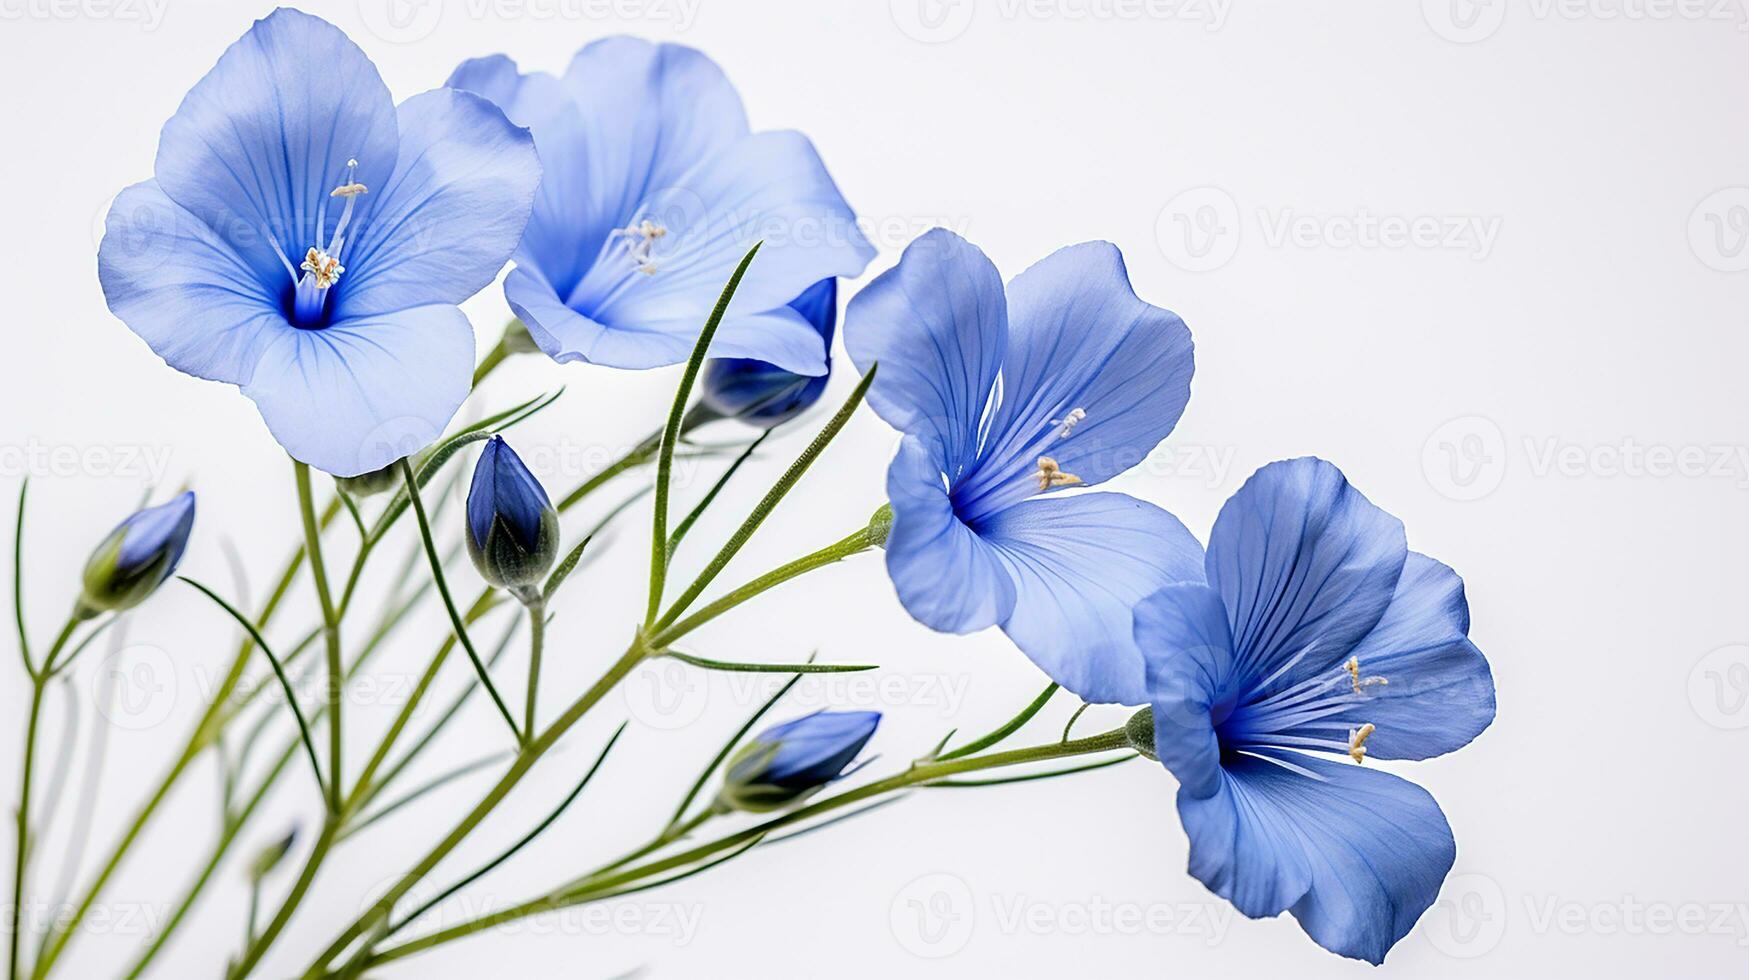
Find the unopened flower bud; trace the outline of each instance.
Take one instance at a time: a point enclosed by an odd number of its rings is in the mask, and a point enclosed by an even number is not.
[[[557,513],[542,486],[500,435],[490,438],[476,466],[467,500],[467,549],[478,571],[490,584],[515,591],[530,589],[547,573],[556,559],[560,536]]]
[[[351,477],[336,477],[336,483],[342,491],[354,498],[365,498],[398,487],[402,482],[399,459],[382,468]]]
[[[183,555],[195,516],[195,494],[185,492],[165,504],[140,510],[119,524],[92,553],[84,572],[82,605],[90,611],[121,611],[137,605],[153,593],[175,570]]]
[[[797,802],[847,774],[845,770],[874,734],[881,717],[880,712],[844,712],[820,711],[765,730],[735,754],[727,766],[724,786],[719,795],[720,806],[748,812],[773,811]]]
[[[744,358],[712,359],[706,366],[702,381],[702,402],[723,417],[735,418],[754,426],[769,429],[801,413],[817,401],[827,386],[829,373],[816,376],[798,375],[763,361]],[[836,279],[828,278],[817,283],[791,302],[788,307],[804,318],[821,334],[829,364],[837,311]]]

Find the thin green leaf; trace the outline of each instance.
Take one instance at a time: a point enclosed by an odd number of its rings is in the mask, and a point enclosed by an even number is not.
[[[27,475],[21,483],[17,508],[14,549],[14,586],[13,595],[16,626],[20,652],[28,674],[35,678],[36,668],[29,648],[28,633],[24,616],[23,577],[22,572],[26,502],[29,480]]]
[[[596,896],[580,896],[587,900],[602,900],[618,898],[676,883],[709,870],[743,855],[761,844],[765,839],[765,835],[760,835],[719,857],[682,872],[664,878],[625,888],[618,889]]]
[[[344,841],[444,786],[480,770],[510,758],[510,752],[497,752],[449,770],[419,785],[357,821],[340,834],[336,842]]]
[[[480,658],[468,634],[467,627],[453,600],[433,538],[411,465],[404,459],[399,463],[425,548],[432,575],[449,616],[456,636],[473,665],[483,685],[519,744],[524,741],[524,737],[504,700],[492,682],[487,668]]]
[[[722,661],[686,654],[670,649],[661,654],[698,668],[730,672],[775,673],[793,673],[797,674],[858,672],[878,669],[878,665],[820,664],[810,662],[799,664],[777,664]]]
[[[796,460],[779,479],[701,573],[656,624],[658,629],[672,625],[742,548],[849,420],[863,400],[876,373],[877,365],[871,365],[867,373],[844,404]]]
[[[786,682],[752,714],[731,738],[727,740],[697,778],[674,811],[669,825],[670,829],[681,823],[687,810],[735,747],[770,710],[802,679],[802,674],[798,673]],[[812,654],[808,662],[814,660]]]
[[[1067,743],[1070,739],[1071,733],[1075,724],[1084,712],[1086,712],[1091,704],[1083,702],[1072,714],[1066,723],[1063,731],[1061,741]]]
[[[760,249],[762,243],[755,243],[740,262],[722,291],[696,342],[687,362],[665,425],[659,446],[651,550],[650,584],[645,624],[653,624],[659,612],[665,585],[668,550],[667,514],[674,454],[692,389],[723,316],[747,269]]]
[[[1059,685],[1051,683],[1028,705],[1021,712],[1005,723],[984,736],[958,749],[938,757],[943,762],[971,755],[998,744],[1021,728],[1044,708],[1046,704],[1059,689]]]
[[[336,489],[336,494],[352,520],[360,537],[361,542],[369,539],[370,534],[360,513],[355,502],[350,495],[343,490]]]
[[[576,567],[594,535],[584,537],[564,558],[550,575],[542,590],[542,599],[543,603],[551,598]]]
[[[675,529],[669,538],[667,550],[671,560],[681,541],[699,518],[731,480],[741,466],[747,462],[760,445],[776,429],[767,429],[746,446],[711,488]]]
[[[255,644],[268,658],[297,722],[313,774],[326,799],[328,792],[307,720],[303,712],[295,691],[280,661],[251,621],[205,585],[185,576],[177,576],[180,580],[202,592],[217,604],[248,631]]]
[[[610,738],[593,764],[574,788],[547,817],[521,838],[496,857],[435,896],[395,924],[389,927],[386,934],[393,934],[451,896],[497,868],[534,840],[553,824],[580,795],[597,773],[630,723],[622,723]]]
[[[874,811],[899,802],[909,796],[911,792],[903,792],[876,801],[867,805],[833,817],[816,824],[772,838],[767,841],[767,847],[798,838],[830,827],[845,821],[868,814]]]

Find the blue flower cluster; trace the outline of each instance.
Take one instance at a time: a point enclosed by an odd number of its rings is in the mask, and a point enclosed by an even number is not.
[[[886,476],[892,520],[884,557],[900,602],[925,627],[960,634],[997,626],[1050,678],[1085,701],[1142,707],[1152,735],[1139,746],[1175,776],[1191,874],[1250,917],[1292,913],[1319,945],[1376,964],[1432,904],[1456,854],[1450,827],[1427,792],[1364,761],[1428,759],[1463,746],[1490,724],[1496,707],[1489,665],[1471,641],[1463,585],[1452,569],[1409,549],[1401,523],[1352,488],[1335,465],[1310,457],[1265,465],[1226,503],[1203,545],[1172,513],[1123,493],[1092,489],[1135,466],[1173,431],[1190,401],[1194,346],[1183,319],[1136,296],[1119,249],[1103,241],[1063,247],[1005,283],[984,253],[956,234],[928,231],[844,308],[844,348],[859,371],[877,371],[867,401],[903,438]],[[371,60],[334,25],[290,9],[259,21],[190,92],[163,129],[152,177],[117,196],[99,254],[100,279],[111,310],[173,368],[240,387],[291,457],[342,478],[375,473],[437,440],[471,390],[475,337],[458,306],[510,268],[502,293],[536,345],[554,360],[636,370],[684,362],[730,275],[755,240],[764,245],[723,315],[703,377],[703,403],[714,413],[769,429],[808,409],[826,388],[842,280],[860,276],[875,254],[810,141],[796,132],[753,132],[734,87],[707,56],[686,47],[613,37],[584,46],[562,75],[524,72],[502,55],[462,63],[442,87],[395,104]],[[557,516],[544,489],[500,437],[482,452],[467,502],[467,550],[492,585],[528,591],[554,564]],[[787,806],[841,777],[875,732],[878,713],[825,711],[764,731],[732,760],[720,805],[751,812]],[[115,609],[139,601],[177,566],[194,513],[187,494],[125,522],[93,558],[88,601]]]

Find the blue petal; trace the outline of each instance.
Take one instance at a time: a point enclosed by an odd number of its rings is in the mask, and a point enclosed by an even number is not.
[[[467,320],[455,306],[432,304],[377,317],[348,319],[321,330],[285,330],[264,353],[253,380],[242,389],[255,402],[273,435],[293,457],[337,476],[352,476],[376,470],[434,442],[468,394],[473,363],[473,332]]]
[[[1100,483],[1139,464],[1174,428],[1188,401],[1193,370],[1193,347],[1189,331],[1177,315],[1144,302],[1134,294],[1120,251],[1108,242],[1090,242],[1058,250],[1014,278],[1007,286],[1010,333],[1002,370],[1002,401],[992,420],[977,475],[955,491],[963,514],[999,509],[1038,492],[1029,478],[1040,456],[1048,456],[1087,485]],[[1064,435],[1065,424],[1077,409],[1082,413]]]
[[[672,334],[689,347],[737,265],[756,243],[763,244],[738,289],[718,333],[717,353],[756,357],[797,373],[823,373],[825,350],[819,335],[800,316],[767,317],[769,310],[790,313],[788,302],[822,278],[859,275],[874,254],[811,144],[797,132],[768,132],[738,140],[686,174],[683,184],[656,185],[618,225],[629,228],[648,220],[666,231],[652,243],[649,266],[643,266],[630,254],[631,240],[622,234],[608,237],[582,281],[564,299],[566,306],[613,330]],[[572,352],[594,338],[584,333],[573,342],[562,322],[542,325]],[[646,356],[628,363],[600,362],[623,367],[643,366]]]
[[[888,572],[902,603],[916,620],[937,631],[967,633],[993,626],[1009,618],[1017,596],[1014,581],[993,550],[953,514],[943,479],[940,446],[905,437],[888,471],[887,492],[894,519],[885,546]]]
[[[594,188],[603,178],[603,169],[619,166],[624,161],[593,158],[591,135],[582,111],[563,82],[545,73],[519,74],[513,61],[501,55],[464,62],[452,75],[446,85],[475,93],[496,103],[514,124],[529,128],[544,169],[535,206],[516,256],[517,262],[555,285],[555,295],[569,295],[618,223],[618,215],[606,213]]]
[[[1494,685],[1487,661],[1467,637],[1469,615],[1461,579],[1450,568],[1424,555],[1410,552],[1389,607],[1375,627],[1352,651],[1365,674],[1386,677],[1388,684],[1367,688],[1367,702],[1335,717],[1335,721],[1355,725],[1369,722],[1378,726],[1366,744],[1369,759],[1424,759],[1450,752],[1468,743],[1490,724],[1496,711]]]
[[[111,207],[99,253],[99,277],[110,310],[172,367],[198,377],[238,384],[248,383],[263,352],[282,333],[295,330],[285,319],[277,295],[256,276],[239,252],[190,212],[168,199],[154,180],[125,188]]]
[[[1188,583],[1169,586],[1144,599],[1135,609],[1135,638],[1145,664],[1148,698],[1153,712],[1156,756],[1178,780],[1184,793],[1200,799],[1219,791],[1221,780],[1221,749],[1215,728],[1227,708],[1234,659],[1230,630],[1219,594],[1205,585]]]
[[[366,317],[434,303],[460,303],[493,281],[520,242],[542,173],[529,133],[512,125],[493,103],[465,92],[441,88],[406,100],[399,108],[400,155],[393,175],[379,188],[371,188],[372,205],[363,215],[343,254],[349,273],[334,287],[333,318]]]
[[[1402,525],[1351,487],[1338,468],[1317,458],[1302,458],[1263,466],[1223,507],[1212,530],[1207,555],[1208,583],[1221,593],[1228,610],[1241,675],[1261,683],[1298,655],[1307,654],[1278,677],[1282,687],[1333,669],[1348,658],[1353,647],[1379,622],[1397,585],[1407,553]]]
[[[1019,648],[1052,679],[1087,702],[1137,705],[1147,700],[1142,656],[1135,643],[1132,610],[1140,599],[1173,582],[1201,580],[1202,547],[1174,516],[1151,504],[1115,492],[1030,500],[999,512],[973,527],[994,550],[1014,582],[1016,602],[1002,626]],[[959,587],[955,578],[940,578],[936,587],[946,591]]]
[[[874,735],[882,714],[872,711],[829,711],[823,710],[768,729],[755,740],[778,747],[767,763],[759,781],[797,788],[816,786],[837,778]]]
[[[291,288],[291,277],[269,243],[275,240],[288,256],[301,256],[311,245],[328,242],[341,209],[329,206],[331,191],[346,179],[348,159],[359,161],[356,180],[375,190],[394,170],[399,142],[393,101],[374,65],[341,30],[314,16],[283,8],[256,23],[190,91],[161,134],[154,172],[163,192],[235,246],[255,272],[257,281]]]
[[[166,503],[138,511],[123,522],[125,532],[115,560],[115,571],[124,574],[163,555],[168,555],[168,560],[161,578],[168,578],[178,565],[185,550],[195,516],[195,495],[190,491],[185,491]]]
[[[975,462],[979,448],[979,423],[990,400],[1001,367],[1008,336],[1007,303],[997,269],[979,249],[949,231],[934,228],[908,245],[896,266],[877,277],[851,300],[845,314],[845,345],[850,358],[864,374],[877,362],[880,366],[867,401],[883,419],[904,433],[931,438],[943,447],[948,478],[953,483]]]
[[[1376,770],[1309,757],[1294,757],[1291,763],[1309,776],[1254,757],[1238,756],[1229,763],[1219,792],[1203,799],[1181,791],[1177,805],[1190,842],[1190,873],[1249,917],[1268,917],[1288,909],[1318,945],[1342,955],[1378,964],[1433,902],[1455,858],[1455,843],[1443,814],[1431,796],[1412,783]]]
[[[814,404],[826,388],[829,376],[825,374],[811,376],[795,374],[761,360],[750,358],[719,358],[708,363],[702,382],[702,397],[706,404],[723,415],[768,428],[789,420]],[[825,345],[829,362],[837,311],[837,278],[828,278],[817,283],[791,302],[787,308],[807,320],[820,335]]]

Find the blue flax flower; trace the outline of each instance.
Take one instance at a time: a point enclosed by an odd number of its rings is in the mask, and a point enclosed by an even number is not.
[[[769,811],[793,804],[848,774],[846,770],[872,737],[882,716],[876,711],[821,711],[764,730],[735,754],[728,764],[720,799],[722,806],[752,812]]]
[[[1178,809],[1190,842],[1190,873],[1251,918],[1291,912],[1315,941],[1338,954],[1378,963],[1432,902],[1455,858],[1455,845],[1444,815],[1429,794],[1403,779],[1357,765],[1365,759],[1423,759],[1451,751],[1474,739],[1494,718],[1494,688],[1487,662],[1467,637],[1469,617],[1461,580],[1450,568],[1407,549],[1402,524],[1354,490],[1334,465],[1308,458],[1270,464],[1253,476],[1224,506],[1212,530],[1206,557],[1206,581],[1174,584],[1145,599],[1136,610],[1136,637],[1146,658],[1157,756],[1179,780]]]
[[[1171,431],[1186,406],[1193,369],[1190,333],[1178,316],[1137,299],[1116,246],[1096,241],[1058,250],[1003,286],[995,267],[979,250],[954,234],[937,228],[908,245],[898,264],[859,292],[846,311],[846,346],[853,361],[864,371],[879,362],[868,402],[905,435],[886,481],[894,522],[886,544],[888,572],[908,612],[931,629],[964,633],[998,624],[1053,680],[1089,701],[1141,704],[1145,699],[1142,659],[1134,647],[1131,610],[1138,600],[1169,583],[1199,576],[1201,547],[1175,517],[1152,505],[1119,493],[1058,494],[1062,488],[1098,484],[1136,465]]]
[[[799,374],[821,374],[825,364],[820,335],[789,303],[822,278],[858,275],[874,254],[808,138],[792,131],[751,132],[738,94],[717,65],[695,49],[613,36],[591,43],[579,51],[562,77],[520,71],[503,55],[465,61],[447,83],[490,98],[533,133],[546,172],[533,216],[505,288],[506,298],[542,350],[556,359],[638,369],[683,362],[734,268],[756,241],[764,242],[715,337],[713,354],[763,360]]]
[[[770,429],[798,415],[814,404],[825,390],[830,375],[800,375],[761,360],[745,358],[712,359],[706,366],[701,383],[702,399],[705,405],[718,413],[764,429]],[[824,279],[788,304],[820,333],[826,349],[828,368],[837,315],[837,279]]]
[[[468,552],[483,577],[493,585],[513,589],[531,589],[551,567],[556,557],[559,540],[558,515],[543,487],[501,436],[494,435],[488,442],[476,465],[466,502]]]
[[[372,62],[339,29],[317,18],[284,8],[257,22],[193,88],[162,131],[152,179],[123,190],[112,207],[99,257],[100,278],[111,310],[173,367],[194,376],[236,384],[255,402],[272,434],[293,457],[342,477],[374,471],[435,439],[469,392],[474,347],[472,329],[456,305],[492,281],[521,238],[540,177],[532,139],[483,98],[443,88],[395,105]]]

